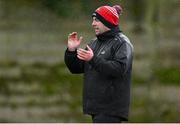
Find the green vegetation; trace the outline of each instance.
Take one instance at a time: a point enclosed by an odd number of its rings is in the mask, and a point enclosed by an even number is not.
[[[155,73],[155,74],[157,77],[159,81],[160,82],[164,84],[175,85],[180,85],[179,81],[180,83],[180,75],[179,77],[180,72],[180,68],[176,67],[171,67],[173,68],[168,67],[170,68],[159,68]]]

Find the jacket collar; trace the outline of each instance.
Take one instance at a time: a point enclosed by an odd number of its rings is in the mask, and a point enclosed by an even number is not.
[[[117,33],[121,32],[118,26],[115,27],[110,30],[103,33],[99,35],[96,35],[96,36],[98,40],[99,41],[103,42],[111,39],[114,38]]]

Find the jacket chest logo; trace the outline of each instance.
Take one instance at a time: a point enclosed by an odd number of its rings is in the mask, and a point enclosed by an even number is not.
[[[105,54],[105,50],[104,50],[99,54],[103,54],[101,55]]]

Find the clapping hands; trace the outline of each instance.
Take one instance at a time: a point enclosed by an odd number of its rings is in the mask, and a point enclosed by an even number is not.
[[[70,51],[74,51],[79,47],[81,42],[82,42],[83,37],[80,37],[78,40],[77,32],[73,32],[69,34],[68,39],[68,50]],[[94,54],[92,49],[87,45],[87,50],[80,48],[77,50],[77,57],[82,60],[87,61],[89,61],[93,58]]]

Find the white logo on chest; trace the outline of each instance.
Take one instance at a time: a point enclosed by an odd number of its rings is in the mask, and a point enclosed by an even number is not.
[[[105,54],[105,53],[104,49],[100,54]]]

